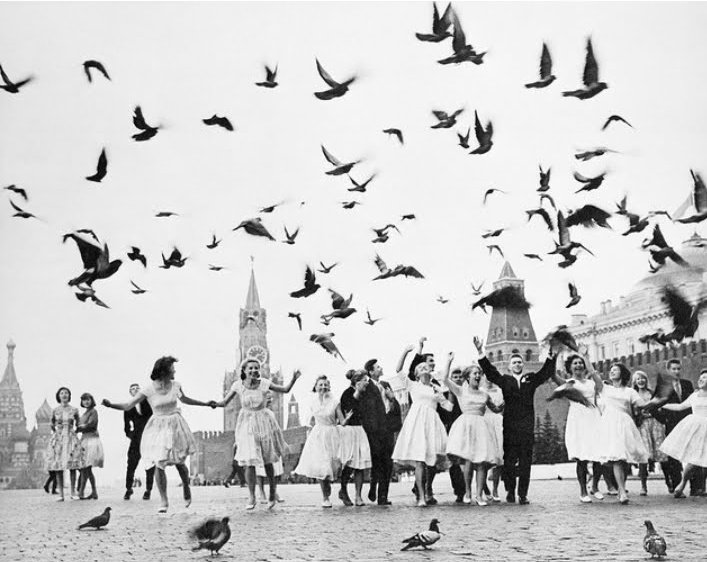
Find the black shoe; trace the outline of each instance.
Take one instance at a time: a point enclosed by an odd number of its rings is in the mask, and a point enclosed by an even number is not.
[[[390,505],[393,503],[386,499],[378,499],[377,504],[381,506]]]
[[[343,502],[345,506],[353,506],[353,503],[350,498],[347,492],[342,489],[342,490],[339,491],[339,499]]]
[[[374,502],[376,501],[376,497],[377,495],[375,486],[371,486],[369,489],[368,496],[369,501]]]
[[[429,505],[434,505],[438,504],[438,501],[432,496],[431,496],[425,500],[428,506]]]
[[[519,500],[519,504],[522,505],[527,505],[530,503],[527,497],[528,496],[520,496]]]
[[[126,491],[123,497],[124,500],[130,500],[131,497],[133,493],[133,490],[131,489],[126,489]]]
[[[150,500],[151,492],[151,490],[146,490],[143,494],[142,499],[145,500]]]
[[[226,481],[224,481],[223,484],[225,488],[229,488],[230,486],[228,482]]]
[[[516,501],[515,493],[513,492],[508,492],[506,496],[506,502],[509,503],[515,503]]]
[[[464,494],[461,494],[456,496],[455,503],[462,504],[464,503]]]

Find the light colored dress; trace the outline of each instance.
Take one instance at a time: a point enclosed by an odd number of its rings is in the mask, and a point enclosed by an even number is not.
[[[341,464],[339,457],[340,439],[340,428],[337,424],[336,413],[338,402],[333,396],[327,394],[322,401],[316,394],[311,402],[311,411],[315,421],[314,427],[310,431],[304,446],[297,466],[294,472],[308,477],[323,480],[328,478],[331,482],[335,479]]]
[[[681,420],[665,439],[661,447],[663,452],[685,464],[687,463],[707,468],[707,396],[698,396],[696,391],[688,399],[692,408],[692,413]]]
[[[649,459],[658,462],[663,462],[667,461],[667,456],[659,449],[665,438],[665,425],[659,421],[651,414],[643,410],[639,416],[640,423],[638,426],[641,437],[645,446],[649,453]]]
[[[503,465],[503,414],[494,412],[491,409],[487,408],[484,415],[493,426],[499,451],[499,465]],[[494,404],[497,407],[504,403],[503,395],[501,390],[495,383],[486,390],[491,397]]]
[[[490,396],[484,391],[472,391],[468,383],[464,382],[459,393],[450,387],[450,389],[458,398],[461,414],[451,426],[446,447],[446,453],[453,461],[463,460],[478,464],[487,464],[491,465],[500,464],[501,460],[495,429],[491,420],[484,415],[487,409],[486,402]]]
[[[574,380],[574,388],[581,392],[593,407],[588,407],[570,400],[565,430],[565,445],[569,460],[590,461],[599,461],[597,432],[601,421],[601,415],[595,399],[595,384],[593,379],[589,378],[584,380],[572,379],[567,380]]]
[[[181,386],[179,382],[172,380],[171,386],[167,392],[157,392],[156,381],[151,381],[142,387],[141,392],[146,398],[153,412],[146,425],[141,439],[140,450],[142,460],[149,466],[156,466],[162,469],[166,466],[184,463],[189,455],[196,451],[196,444],[191,431],[178,406],[179,398],[182,394]]]
[[[81,456],[80,467],[83,468],[91,467],[102,468],[104,463],[104,452],[98,432],[98,414],[95,408],[90,408],[84,412],[80,418],[79,423],[82,435],[80,440]]]
[[[262,466],[278,462],[288,450],[282,431],[278,424],[274,414],[266,405],[266,394],[272,382],[266,378],[261,378],[258,388],[252,389],[246,388],[241,380],[235,381],[229,390],[238,393],[242,407],[239,412],[235,428],[235,441],[237,448],[234,459],[242,466]]]
[[[362,425],[361,410],[359,400],[355,398],[355,390],[350,385],[342,394],[340,402],[344,416],[351,414],[345,426],[340,428],[340,443],[338,453],[338,458],[342,467],[348,467],[359,470],[367,469],[372,467],[372,460],[369,439]]]
[[[76,430],[79,419],[78,409],[72,406],[63,406],[59,405],[53,411],[51,421],[53,432],[47,449],[47,470],[51,471],[80,469],[81,465],[81,450],[78,436]]]
[[[444,426],[436,410],[438,403],[445,401],[445,397],[430,386],[409,379],[406,374],[400,373],[397,378],[408,391],[412,400],[412,404],[404,421],[396,442],[392,456],[393,460],[403,465],[413,466],[418,462],[423,462],[428,466],[435,466],[443,468],[449,465],[446,455],[447,435]]]
[[[632,387],[615,387],[608,385],[604,385],[601,391],[602,400],[605,406],[599,426],[597,445],[600,462],[623,461],[634,464],[647,463],[649,455],[632,416],[632,407],[638,403],[643,403],[638,394]]]

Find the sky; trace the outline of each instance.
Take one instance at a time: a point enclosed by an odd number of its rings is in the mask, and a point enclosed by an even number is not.
[[[224,373],[236,366],[239,309],[245,303],[252,255],[261,303],[267,311],[271,368],[282,368],[286,381],[296,367],[304,373],[294,390],[305,422],[312,383],[318,374],[328,373],[337,393],[345,388],[344,372],[375,356],[390,374],[403,348],[426,335],[429,349],[441,356],[453,350],[460,364],[475,359],[471,336],[486,336],[489,317],[472,309],[471,281],[489,290],[504,264],[479,236],[491,228],[508,228],[497,240],[518,276],[524,279],[537,335],[571,320],[571,313],[595,314],[601,301],[625,294],[648,273],[647,255],[640,251],[641,234],[622,238],[627,220],[613,216],[611,229],[573,229],[572,236],[593,250],[567,269],[557,268],[552,236],[537,218],[527,224],[524,210],[537,207],[538,165],[552,166],[551,193],[563,211],[591,203],[611,211],[625,194],[632,212],[677,208],[691,191],[690,168],[707,173],[706,41],[702,40],[707,11],[705,3],[650,2],[454,3],[469,44],[486,53],[483,64],[440,65],[435,61],[451,54],[451,42],[421,43],[413,33],[431,31],[430,2],[82,3],[0,3],[0,63],[11,78],[35,77],[18,95],[0,91],[0,186],[15,184],[28,190],[29,202],[10,197],[41,220],[13,218],[9,202],[0,216],[0,342],[16,341],[15,364],[31,429],[36,409],[62,385],[96,397],[123,400],[132,381],[147,384],[154,360],[163,355],[178,356],[177,378],[189,396],[206,400],[221,397]],[[110,310],[79,302],[66,282],[82,272],[76,244],[60,237],[76,228],[92,228],[123,263],[117,274],[94,285]],[[100,408],[100,431],[106,451],[103,481],[121,478],[127,446],[120,413]],[[607,90],[588,101],[562,97],[560,91],[579,88],[589,35]],[[480,157],[458,147],[455,133],[473,127],[474,111],[494,125],[494,147]],[[328,176],[321,144],[342,161],[360,160],[351,173],[359,182],[376,173],[366,194],[350,194],[348,178]],[[316,57],[336,80],[357,76],[345,97],[323,102],[312,95],[326,87],[316,72]],[[288,294],[302,286],[305,266],[341,262],[330,274],[316,276],[322,288],[309,299],[291,299]],[[353,298],[356,314],[323,327],[317,318],[330,310],[328,287]],[[264,206],[285,202],[262,220],[277,243],[231,230]],[[522,84],[536,79],[543,40],[550,46],[557,81],[545,90],[527,90]],[[413,264],[426,278],[374,281],[376,252],[390,265]],[[191,429],[222,429],[222,412],[183,406]],[[133,142],[132,111],[139,104],[148,122],[163,126],[148,142]],[[308,340],[311,334],[331,331],[346,362],[332,357]],[[454,129],[433,130],[432,109],[452,111],[464,108]],[[576,195],[575,170],[589,177],[607,170],[601,189]],[[676,246],[696,229],[659,218],[665,237]],[[176,245],[189,260],[182,269],[157,269],[160,256]],[[103,61],[112,79],[87,82],[81,64],[88,59]],[[87,181],[104,146],[109,157],[108,174],[100,185]],[[619,152],[577,163],[574,152],[603,145]],[[373,228],[393,222],[401,228],[384,244],[372,244]],[[264,78],[264,65],[278,66],[279,87],[269,90],[253,85]],[[206,126],[200,121],[216,113],[231,119],[235,132]],[[147,269],[125,257],[131,245],[139,246],[149,259]],[[584,299],[567,311],[567,282],[574,281]],[[635,127],[614,124],[602,133],[603,120],[617,112]],[[295,245],[282,244],[284,226],[301,229]],[[403,130],[405,146],[381,132],[391,126]],[[483,193],[490,187],[506,190],[482,205]],[[363,323],[366,309],[382,320],[372,327]],[[224,240],[216,250],[205,248],[213,233]],[[302,312],[303,332],[286,314]],[[153,214],[168,209],[180,216],[159,220]],[[131,294],[131,280],[149,291],[142,295]],[[349,211],[339,204],[352,199],[363,203]],[[529,261],[522,253],[541,253],[544,262]],[[417,220],[400,222],[405,213],[415,213]],[[209,263],[227,268],[209,272]]]

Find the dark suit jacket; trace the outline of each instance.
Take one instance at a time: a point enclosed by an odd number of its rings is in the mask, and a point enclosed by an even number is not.
[[[141,415],[137,413],[137,408],[133,408],[124,412],[124,430],[127,437],[131,439],[141,439],[141,437],[148,420],[152,415],[152,410],[147,400],[143,400],[140,404],[141,411]]]
[[[384,400],[379,389],[373,380],[370,380],[360,399],[360,408],[362,420],[362,425],[370,439],[370,435],[382,435],[386,433],[394,433],[399,430],[402,424],[400,420],[400,407],[397,400],[393,399],[393,403],[389,412],[386,413]],[[385,387],[388,383],[382,382],[381,385]]]
[[[504,435],[521,435],[533,439],[535,422],[534,403],[534,394],[536,389],[550,378],[555,371],[556,357],[546,359],[542,368],[536,373],[523,373],[520,388],[513,375],[501,375],[486,357],[480,359],[479,364],[488,380],[497,385],[502,391],[505,404],[503,418],[503,425]]]
[[[694,392],[694,388],[691,382],[683,379],[679,379],[681,388],[681,398],[679,398],[673,387],[665,403],[673,403],[677,404],[681,403],[689,397]],[[692,410],[688,409],[679,412],[675,412],[664,410],[662,411],[665,419],[666,435],[670,433],[680,421],[690,414]]]
[[[448,390],[443,393],[446,398],[452,403],[453,407],[452,411],[448,411],[438,404],[437,408],[437,412],[447,432],[449,432],[454,422],[462,413],[458,400],[455,394]]]

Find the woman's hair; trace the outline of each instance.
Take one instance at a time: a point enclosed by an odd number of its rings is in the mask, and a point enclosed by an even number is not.
[[[616,362],[611,365],[612,369],[615,366],[619,368],[620,374],[620,382],[622,386],[627,386],[631,379],[631,372],[626,366],[618,362]]]
[[[80,398],[81,402],[82,402],[86,399],[90,400],[90,404],[87,408],[93,408],[97,405],[96,404],[94,397],[89,393],[83,393]]]
[[[62,390],[66,390],[68,392],[69,396],[69,401],[71,401],[71,392],[69,388],[64,386],[61,386],[57,391],[55,396],[57,404],[58,403],[60,403],[60,393]]]
[[[360,370],[352,369],[347,371],[345,375],[347,379],[351,381],[352,386],[357,382],[363,378],[368,373],[364,370]]]
[[[260,370],[262,366],[259,360],[255,358],[251,357],[252,358],[247,358],[242,361],[240,365],[240,376],[241,380],[245,380],[246,376],[246,368],[249,363],[253,362],[257,364]]]
[[[469,365],[463,369],[462,374],[463,378],[468,382],[469,382],[472,374],[475,370],[481,371],[481,369],[479,365],[475,363],[474,363],[470,365]]]
[[[646,390],[650,392],[652,392],[648,385],[649,380],[647,375],[644,371],[640,370],[638,370],[633,373],[632,380],[632,385],[635,390],[638,390],[637,381],[637,379],[642,377],[646,379]]]
[[[585,359],[580,355],[578,354],[571,354],[565,361],[564,363],[564,367],[566,372],[571,375],[571,368],[572,364],[575,359],[580,359],[584,363],[585,369],[585,371],[587,367]]]
[[[317,385],[320,380],[327,380],[328,382],[328,377],[325,375],[319,375],[315,380],[312,390],[312,392],[316,392]]]
[[[415,381],[419,380],[419,378],[418,371],[423,367],[429,368],[429,367],[426,362],[422,362],[417,365],[416,366],[410,378]]]
[[[152,372],[150,376],[151,380],[156,380],[165,378],[169,375],[171,366],[179,360],[172,356],[164,356],[157,359],[154,365]]]

